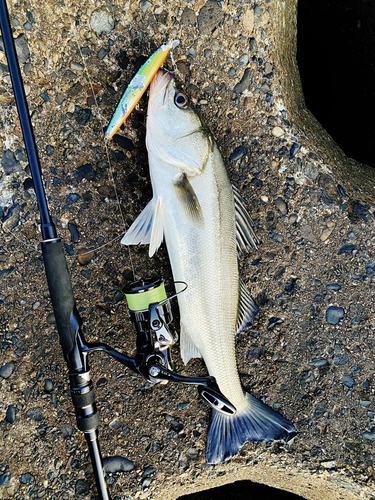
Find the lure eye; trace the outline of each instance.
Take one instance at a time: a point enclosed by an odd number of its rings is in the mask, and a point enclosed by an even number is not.
[[[188,98],[185,94],[181,93],[179,93],[175,95],[174,101],[177,107],[181,108],[185,108],[188,106],[189,102]]]

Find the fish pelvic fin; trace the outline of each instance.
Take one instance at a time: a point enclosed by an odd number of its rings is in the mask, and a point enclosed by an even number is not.
[[[149,244],[149,255],[151,258],[158,249],[163,241],[164,232],[163,227],[163,222],[162,203],[161,198],[153,198],[133,223],[121,241],[122,244],[127,245]]]
[[[247,211],[244,205],[244,201],[240,195],[239,191],[236,187],[232,185],[234,197],[235,206],[236,228],[237,250],[239,257],[244,253],[257,248],[257,244],[259,241],[254,232],[253,228],[255,225]]]
[[[240,296],[238,310],[238,314],[236,328],[236,336],[242,333],[248,329],[252,325],[254,321],[257,317],[259,313],[259,309],[252,298],[248,289],[244,282],[240,278]]]
[[[206,451],[206,458],[208,463],[220,463],[228,460],[239,452],[240,448],[248,441],[266,442],[283,441],[287,441],[293,438],[297,433],[296,429],[293,424],[278,413],[249,394],[246,394],[247,402],[247,406],[242,410],[231,416],[227,416],[213,409],[211,424],[208,433]]]
[[[190,224],[199,227],[204,227],[204,219],[201,207],[195,192],[188,179],[187,175],[184,173],[178,175],[173,179],[173,184],[177,199],[181,207],[183,212]]]
[[[199,350],[191,339],[187,330],[181,322],[180,329],[180,349],[181,357],[185,365],[187,364],[190,359],[195,358],[200,358],[201,354]]]

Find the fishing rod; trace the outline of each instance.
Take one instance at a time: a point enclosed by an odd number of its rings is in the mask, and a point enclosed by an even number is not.
[[[83,324],[77,309],[73,293],[71,279],[63,249],[63,240],[59,238],[50,214],[42,180],[42,172],[12,33],[6,1],[0,0],[0,27],[17,107],[40,215],[42,240],[41,245],[48,285],[61,347],[68,368],[72,400],[76,415],[77,426],[84,434],[87,442],[97,488],[99,500],[110,500],[105,477],[98,436],[99,416],[89,369],[88,354],[95,351],[103,351],[150,382],[155,383],[164,383],[169,381],[197,385],[200,397],[214,409],[226,415],[236,414],[236,409],[220,391],[214,377],[187,377],[175,372],[171,354],[171,346],[177,342],[179,336],[169,326],[173,319],[170,300],[185,290],[187,286],[170,297],[166,294],[164,281],[161,277],[143,279],[129,284],[124,288],[129,310],[129,316],[137,336],[136,344],[137,348],[135,358],[130,358],[104,343],[89,343],[85,341],[82,329]]]

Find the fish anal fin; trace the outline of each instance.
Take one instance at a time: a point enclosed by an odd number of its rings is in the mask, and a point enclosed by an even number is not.
[[[238,313],[236,329],[236,336],[243,332],[252,325],[259,313],[259,309],[253,300],[248,289],[242,280],[240,278],[240,293]]]
[[[195,358],[200,358],[201,354],[199,350],[193,342],[184,325],[181,322],[180,329],[180,347],[181,357],[185,365],[187,364],[190,359]]]
[[[253,230],[254,224],[244,205],[244,201],[240,195],[238,189],[232,185],[235,205],[236,225],[237,250],[239,255],[252,249],[256,249],[258,247],[256,245],[259,241],[255,234]]]
[[[128,245],[149,244],[149,253],[150,257],[156,252],[163,240],[163,227],[162,204],[160,198],[153,198],[133,223],[122,239],[121,244]]]
[[[204,227],[204,220],[202,210],[195,192],[185,173],[181,173],[183,174],[179,174],[174,178],[173,183],[177,199],[181,207],[184,214],[189,222],[193,225],[199,227]]]

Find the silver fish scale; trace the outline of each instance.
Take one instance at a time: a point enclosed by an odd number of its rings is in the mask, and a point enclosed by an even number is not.
[[[178,296],[181,320],[181,327],[189,336],[203,357],[210,375],[215,377],[222,392],[238,410],[246,406],[246,400],[242,390],[236,366],[235,347],[235,338],[239,296],[239,282],[235,227],[235,213],[232,188],[220,154],[215,144],[212,150],[203,173],[189,180],[196,194],[204,216],[204,228],[195,227],[184,220],[184,215],[176,198],[172,182],[166,180],[176,173],[171,167],[162,166],[159,160],[150,157],[154,196],[161,197],[164,223],[164,234],[175,281],[182,280],[188,284],[188,290]]]

